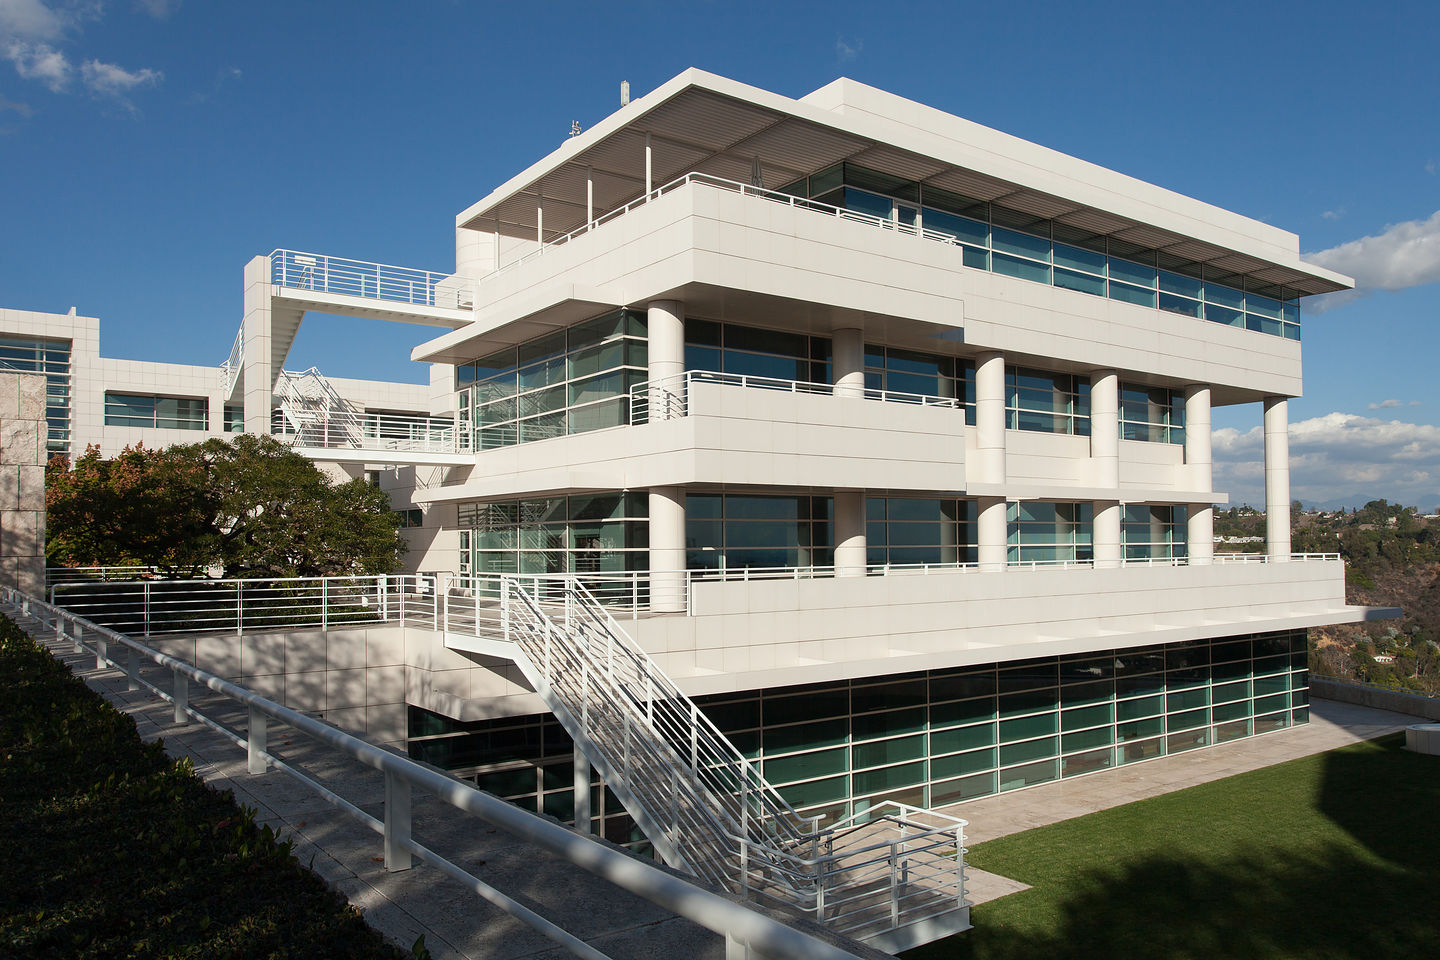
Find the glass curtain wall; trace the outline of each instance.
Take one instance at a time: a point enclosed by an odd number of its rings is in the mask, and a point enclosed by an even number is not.
[[[1007,366],[1005,371],[1007,428],[1022,430],[1086,436],[1090,435],[1090,386],[1088,378],[1031,369]]]
[[[844,162],[781,188],[781,191],[892,222],[897,229],[918,228],[948,235],[959,245],[965,266],[1295,340],[1300,340],[1299,293],[1064,224]]]
[[[0,371],[43,374],[46,382],[46,454],[68,456],[70,451],[71,355],[71,345],[69,341],[0,337]]]
[[[1162,505],[1128,504],[1123,507],[1122,520],[1123,555],[1126,560],[1165,560],[1182,559],[1188,556],[1187,543],[1187,529],[1188,508],[1183,505]]]
[[[460,505],[460,575],[595,573],[646,570],[648,566],[648,501],[642,492],[544,498]]]
[[[932,808],[1308,723],[1306,631],[1297,630],[869,678],[749,691],[696,698],[705,713],[742,753],[761,764],[763,774],[801,812],[836,818],[866,811],[884,799]],[[551,718],[531,717],[461,723],[411,707],[409,754],[447,768],[518,804],[565,819],[573,817],[571,744]],[[593,827],[617,843],[641,841],[617,803],[596,784],[592,788]]]
[[[1185,403],[1183,393],[1165,388],[1145,387],[1121,383],[1119,389],[1119,411],[1122,438],[1131,440],[1183,444],[1185,440]]]
[[[967,424],[973,426],[975,422],[975,368],[972,360],[948,357],[891,347],[867,344],[865,348],[865,385],[867,389],[958,399],[963,403]]]
[[[976,501],[960,499],[888,498],[870,497],[866,500],[867,563],[871,566],[938,564],[942,565],[971,564],[977,562]]]
[[[642,313],[621,310],[457,366],[459,420],[472,429],[473,449],[488,449],[627,424],[629,420],[629,389],[646,379],[648,362],[645,318]]]
[[[1093,507],[1090,502],[1079,503],[1023,501],[1007,503],[1007,560],[1012,565],[1088,562],[1092,560]]]
[[[832,500],[828,497],[690,493],[686,498],[686,526],[687,568],[693,570],[828,566],[833,564]]]
[[[685,366],[687,370],[700,370],[790,381],[826,384],[832,383],[830,373],[831,341],[827,338],[692,318],[685,320]]]

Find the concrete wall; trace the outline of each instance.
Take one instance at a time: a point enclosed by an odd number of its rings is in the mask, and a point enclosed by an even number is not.
[[[1440,698],[1388,689],[1366,684],[1317,677],[1312,674],[1309,679],[1309,685],[1312,696],[1406,714],[1433,721],[1440,721]]]
[[[45,544],[45,466],[46,459],[45,376],[37,374],[2,373],[0,377],[0,579],[33,596],[41,596],[44,590]]]
[[[383,743],[403,743],[406,737],[406,681],[407,631],[398,625],[338,630],[301,630],[241,635],[159,636],[146,640],[154,647],[243,686],[292,709],[317,714],[336,725]]]

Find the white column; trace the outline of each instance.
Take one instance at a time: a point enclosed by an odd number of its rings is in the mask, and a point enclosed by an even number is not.
[[[1095,479],[1096,486],[1104,488],[1118,488],[1119,417],[1118,374],[1112,370],[1101,370],[1092,372],[1090,380],[1091,440],[1091,456],[1096,468]]]
[[[977,531],[979,567],[981,571],[992,572],[1002,571],[1006,567],[1007,553],[1007,503],[1003,497],[980,497],[977,502]]]
[[[544,243],[543,221],[544,207],[544,199],[542,195],[537,202],[537,246],[543,247]]]
[[[646,201],[648,202],[650,195],[653,190],[653,156],[651,135],[648,131],[645,136],[645,183]]]
[[[971,479],[976,482],[997,484],[1005,482],[1005,376],[1003,355],[997,352],[981,354],[976,360],[976,436],[977,460],[971,473]]]
[[[594,212],[593,208],[594,192],[593,167],[586,166],[586,217],[587,227],[594,222]]]
[[[273,378],[271,350],[272,332],[272,314],[270,260],[265,255],[251,258],[244,268],[243,316],[241,333],[244,353],[241,381],[237,386],[241,391],[245,432],[254,435],[265,435],[271,433],[271,409],[273,405]]]
[[[835,490],[834,495],[834,540],[835,544],[834,563],[837,576],[846,577],[865,576],[867,564],[866,511],[864,490]]]
[[[863,332],[856,327],[832,331],[832,376],[835,396],[864,396],[864,357]]]
[[[1267,553],[1271,561],[1288,561],[1290,554],[1290,493],[1288,453],[1288,399],[1284,397],[1267,397],[1264,401],[1264,462],[1266,514]]]
[[[684,373],[684,302],[658,299],[649,303],[647,313],[648,341],[648,363],[650,420],[656,421],[684,415],[684,385],[681,379]]]
[[[1191,490],[1213,491],[1212,479],[1211,388],[1207,385],[1190,385],[1185,392],[1185,432],[1184,457]]]
[[[1122,557],[1121,534],[1121,505],[1115,501],[1094,501],[1093,506],[1093,517],[1092,540],[1094,563],[1097,568],[1113,568],[1121,565]]]
[[[685,492],[680,486],[651,487],[648,494],[649,512],[649,544],[648,553],[651,588],[651,610],[658,612],[684,612],[686,608],[685,587]]]
[[[1187,526],[1187,553],[1190,565],[1210,565],[1213,558],[1213,505],[1209,503],[1192,503],[1188,505]]]

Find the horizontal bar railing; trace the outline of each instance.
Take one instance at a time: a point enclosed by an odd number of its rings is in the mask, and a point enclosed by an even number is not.
[[[284,287],[417,305],[469,310],[475,303],[475,281],[454,274],[375,263],[278,248],[270,254],[272,284]]]
[[[411,812],[412,791],[417,789],[578,866],[586,872],[660,906],[734,942],[768,955],[818,960],[857,960],[854,953],[813,937],[618,850],[603,845],[436,770],[348,734],[316,718],[279,705],[251,691],[57,605],[28,596],[7,585],[0,585],[0,599],[21,615],[49,625],[57,641],[72,641],[77,652],[94,652],[97,669],[120,669],[133,684],[174,705],[174,723],[200,722],[248,752],[250,774],[262,774],[270,765],[300,781],[342,812],[355,817],[382,836],[385,867],[393,871],[406,870],[416,856],[574,954],[592,960],[606,960],[606,955],[414,839]],[[372,817],[304,771],[269,753],[267,733],[272,720],[383,774],[385,782],[383,819]],[[189,696],[193,684],[247,709],[249,722],[244,736],[200,711]],[[167,671],[171,681],[168,691],[141,675],[139,657]]]
[[[468,451],[470,437],[463,431],[457,430],[455,418],[358,413],[338,419],[319,417],[284,436],[298,446],[332,449],[356,449],[382,451],[435,453],[460,453]]]
[[[534,250],[499,267],[480,279],[483,281],[545,255],[547,251],[586,235],[599,227],[643,206],[652,200],[691,184],[697,184],[764,199],[791,207],[813,211],[851,222],[859,223],[952,246],[963,246],[962,241],[953,234],[898,222],[891,218],[868,214],[708,174],[691,172],[660,186],[624,205],[607,212],[574,230],[546,241]]]
[[[652,419],[663,420],[690,415],[691,384],[712,383],[783,392],[822,395],[850,396],[878,401],[926,406],[947,409],[963,409],[966,405],[964,399],[895,391],[699,370],[692,370],[675,376],[636,384],[630,390],[631,425],[642,424]]]

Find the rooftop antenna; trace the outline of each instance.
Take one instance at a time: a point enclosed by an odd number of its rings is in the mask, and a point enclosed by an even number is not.
[[[620,86],[620,95],[621,107],[627,106],[630,102],[630,85],[628,80],[622,80]]]
[[[573,119],[569,135],[572,138],[579,135],[582,131],[581,122]]]

